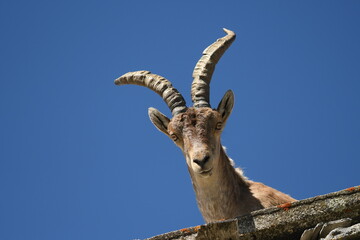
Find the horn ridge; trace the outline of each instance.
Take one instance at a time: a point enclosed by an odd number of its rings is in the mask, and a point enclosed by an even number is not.
[[[170,81],[163,77],[159,75],[153,74],[149,71],[136,71],[134,72],[130,72],[123,75],[115,80],[114,83],[117,85],[123,85],[130,84],[142,86],[146,87],[160,95],[171,110],[173,116],[185,111],[187,109],[185,100],[181,94],[179,93],[177,89],[173,87]]]
[[[202,56],[197,63],[194,69],[193,74],[193,80],[191,88],[191,96],[194,107],[210,107],[209,94],[210,96],[210,82],[216,65],[222,56],[236,38],[236,34],[232,31],[224,28],[222,29],[228,34],[221,38],[217,39],[214,43],[209,46],[203,51]]]

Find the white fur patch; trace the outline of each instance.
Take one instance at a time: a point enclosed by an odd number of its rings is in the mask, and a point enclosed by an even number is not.
[[[235,161],[228,156],[228,157],[230,161],[231,166],[233,166],[235,170],[243,179],[248,180],[248,179],[244,174],[243,168],[242,170],[240,167],[235,167]],[[226,154],[226,147],[224,146],[222,146],[225,152]]]

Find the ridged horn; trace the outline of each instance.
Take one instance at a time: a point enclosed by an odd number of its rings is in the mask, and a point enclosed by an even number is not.
[[[204,50],[202,56],[195,66],[193,73],[193,80],[191,88],[191,95],[193,106],[197,108],[202,107],[210,107],[210,82],[216,65],[226,50],[230,47],[231,43],[235,40],[236,36],[234,32],[230,30],[224,28],[223,30],[227,33],[227,35],[219,39]]]
[[[170,81],[163,77],[152,73],[148,71],[137,71],[133,72],[130,72],[123,75],[115,80],[114,83],[118,85],[132,84],[146,87],[152,90],[161,96],[171,110],[173,117],[179,113],[186,111],[186,103],[182,95],[178,91],[178,90],[173,87]]]

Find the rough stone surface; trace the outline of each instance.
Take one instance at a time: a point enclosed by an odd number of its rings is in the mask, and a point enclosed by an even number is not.
[[[346,219],[335,220],[337,221],[331,221],[327,223],[319,223],[313,228],[305,230],[302,235],[300,239],[301,240],[312,240],[323,239],[328,236],[329,233],[333,230],[339,228],[343,228],[351,226],[353,221],[349,218],[344,218]]]
[[[320,231],[324,225],[324,223],[319,223],[313,228],[312,228],[305,230],[301,236],[300,240],[317,240],[318,236],[320,232]]]
[[[360,230],[359,229],[360,215],[360,186],[349,188],[341,191],[278,206],[266,209],[255,211],[248,215],[224,221],[211,223],[199,226],[187,228],[149,238],[148,240],[202,240],[209,239],[220,240],[224,239],[239,240],[265,240],[299,239],[305,230],[313,228],[320,223],[326,223],[346,218],[352,219],[353,226],[344,228],[344,227],[337,228],[328,234],[333,234],[334,238],[325,238],[328,239],[359,239]],[[337,237],[344,236],[348,233],[347,238]],[[320,228],[319,233],[324,225],[324,224]],[[357,236],[354,238],[350,237]]]
[[[345,228],[337,228],[331,231],[326,237],[321,239],[328,240],[335,240],[339,239],[346,240],[353,240],[360,239],[360,223],[359,223],[352,226]]]
[[[341,219],[336,221],[332,221],[324,224],[319,234],[319,237],[322,238],[326,237],[331,231],[337,228],[343,228],[348,227],[352,225],[352,219],[348,218],[344,218],[346,219]]]

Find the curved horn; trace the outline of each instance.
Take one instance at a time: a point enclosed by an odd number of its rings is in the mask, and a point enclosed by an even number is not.
[[[224,28],[223,30],[228,34],[226,36],[219,39],[204,50],[202,56],[195,66],[193,73],[193,81],[191,89],[191,96],[194,107],[210,107],[209,94],[210,82],[217,63],[221,57],[235,39],[236,36],[234,32],[230,30]]]
[[[143,86],[148,88],[152,90],[161,96],[171,110],[173,116],[177,115],[177,114],[185,111],[187,107],[186,108],[186,103],[182,95],[178,91],[178,90],[173,87],[170,81],[161,76],[152,73],[148,71],[138,71],[134,72],[130,72],[125,74],[118,78],[114,81],[116,85],[120,85],[131,84]]]

